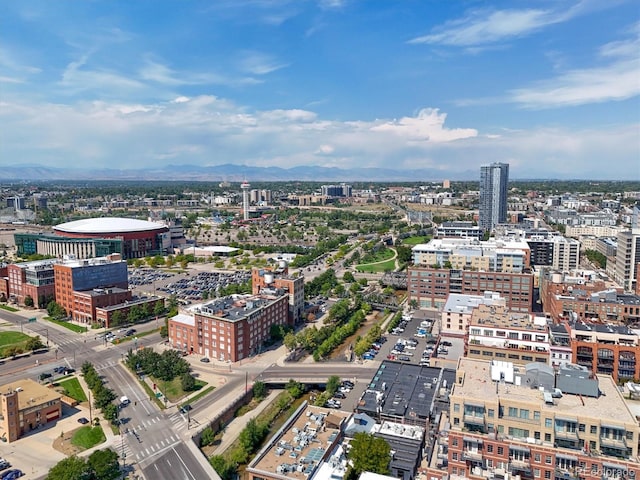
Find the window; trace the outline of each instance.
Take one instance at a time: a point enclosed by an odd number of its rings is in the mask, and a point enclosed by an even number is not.
[[[514,407],[509,407],[508,410],[508,416],[511,417],[518,417],[518,409]]]
[[[550,418],[545,418],[545,428],[551,428],[552,426],[552,419]]]
[[[541,417],[540,411],[534,411],[534,420],[539,421],[540,419],[540,415]]]
[[[539,478],[541,474],[541,470],[539,469],[534,469],[534,476],[535,478]]]
[[[549,433],[545,433],[545,441],[547,442],[551,442],[551,434]]]
[[[504,448],[502,446],[498,446],[497,451],[497,455],[502,456],[504,453]]]
[[[460,419],[456,417],[455,419],[454,417],[454,425],[459,425],[460,421]]]
[[[552,457],[550,455],[546,455],[545,458],[545,463],[550,465],[552,462]]]
[[[551,479],[551,471],[547,470],[546,469],[544,476],[545,479]]]
[[[454,411],[455,413],[459,413],[460,411],[460,404],[454,404]]]
[[[493,448],[494,450],[493,444],[488,444],[487,447],[487,452],[489,453],[493,453]]]
[[[593,434],[597,434],[597,426],[595,425],[591,425],[590,428],[590,433]]]
[[[541,461],[541,455],[540,453],[536,453],[535,455],[534,453],[534,460],[536,463],[540,463]]]
[[[529,418],[529,410],[527,409],[520,409],[519,414],[519,418],[528,420]]]
[[[586,425],[582,423],[580,423],[578,428],[579,432],[585,432],[586,430]]]
[[[535,431],[534,434],[534,439],[539,440],[540,440],[541,437],[541,433],[539,431]]]
[[[488,409],[488,417],[489,417],[493,418],[495,413],[494,409]]]
[[[454,446],[458,446],[458,439],[456,438],[455,437],[452,441],[452,445]]]
[[[453,452],[452,455],[452,459],[454,460],[458,460],[458,454],[457,452]]]

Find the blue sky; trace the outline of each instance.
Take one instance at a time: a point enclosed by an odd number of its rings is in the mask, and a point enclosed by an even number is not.
[[[170,164],[279,166],[285,168],[304,165],[335,167],[435,168],[447,179],[494,161],[509,162],[511,178],[640,179],[640,5],[635,0],[552,0],[490,2],[467,0],[244,0],[22,1],[0,3],[0,165],[38,164],[65,167],[151,168]]]

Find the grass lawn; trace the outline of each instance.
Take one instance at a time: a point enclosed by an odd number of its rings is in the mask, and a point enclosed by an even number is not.
[[[386,270],[393,271],[395,268],[395,259],[392,259],[385,262],[373,264],[363,265],[359,265],[355,267],[358,272],[374,273],[383,272],[388,271]]]
[[[83,402],[88,400],[86,395],[79,382],[77,378],[71,378],[57,383],[62,387],[63,387],[66,395],[80,402]]]
[[[52,323],[54,323],[61,326],[78,333],[84,333],[88,331],[87,327],[74,324],[61,320],[55,320],[49,317],[44,317],[44,319]]]
[[[378,251],[372,254],[367,254],[361,259],[362,265],[378,262],[384,261],[394,257],[395,251],[391,249],[385,248]],[[360,268],[357,265],[356,268]]]
[[[86,426],[76,430],[71,440],[71,443],[76,446],[88,449],[105,442],[106,438],[101,426],[94,427]]]
[[[402,245],[409,246],[413,246],[424,243],[428,243],[431,237],[427,236],[413,236],[403,239],[402,240]]]
[[[186,395],[193,392],[186,392],[182,389],[180,377],[175,377],[171,382],[158,381],[154,380],[158,387],[161,392],[166,395],[169,401],[174,402],[182,398]],[[195,379],[195,391],[201,390],[207,383],[201,380]]]
[[[6,332],[0,332],[0,357],[6,357],[6,351],[13,347],[17,347],[23,350],[27,349],[26,348],[26,342],[31,338],[27,335],[19,332],[8,331]]]
[[[19,311],[19,310],[13,307],[11,307],[7,305],[2,304],[1,306],[0,304],[0,309],[2,309],[11,312],[15,312]]]

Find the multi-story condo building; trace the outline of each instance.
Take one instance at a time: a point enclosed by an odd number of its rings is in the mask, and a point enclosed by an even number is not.
[[[577,226],[567,226],[565,230],[565,235],[568,237],[579,238],[584,236],[607,237],[616,237],[619,232],[622,231],[622,227],[614,226],[604,226],[582,225]]]
[[[304,320],[302,316],[304,308],[304,276],[295,277],[288,274],[288,267],[286,261],[279,261],[277,267],[273,268],[252,268],[252,294],[257,295],[264,289],[270,290],[274,289],[280,289],[288,293],[289,313],[289,323],[294,325]]]
[[[439,434],[447,436],[447,461],[446,472],[429,472],[434,478],[463,479],[593,479],[636,478],[640,473],[638,450],[639,425],[611,376],[595,376],[580,367],[572,365],[560,369],[557,373],[549,366],[540,364],[517,366],[510,362],[486,361],[464,357],[459,359],[454,386],[450,395],[450,430]]]
[[[469,295],[483,295],[488,291],[496,293],[505,298],[506,306],[514,312],[531,312],[533,293],[533,275],[529,273],[514,273],[452,269],[428,267],[408,267],[407,283],[409,302],[416,301],[420,307],[442,309],[445,305],[450,294],[455,293]]]
[[[488,360],[494,359],[512,362],[516,364],[525,364],[533,362],[548,364],[550,359],[549,333],[546,318],[542,317],[533,318],[531,314],[510,312],[506,307],[498,306],[478,305],[473,311],[465,338],[465,355],[470,358],[476,358]]]
[[[30,379],[24,379],[0,386],[0,440],[9,443],[16,441],[22,436],[48,423],[61,418],[62,414],[61,399],[62,395],[54,390],[41,385]]]
[[[507,189],[509,173],[509,165],[504,163],[493,163],[493,164],[481,166],[480,185],[479,226],[485,231],[491,231],[498,223],[505,223],[507,218]]]
[[[96,308],[123,302],[131,298],[131,293],[128,289],[128,279],[127,264],[120,255],[116,254],[105,257],[80,260],[68,258],[54,265],[53,270],[55,281],[55,295],[56,301],[67,313],[74,320],[85,323],[94,322]],[[94,289],[103,289],[98,291]]]
[[[637,280],[636,276],[637,266],[640,262],[640,228],[637,229],[621,232],[617,235],[617,250],[614,268],[612,272],[616,281],[628,292],[634,292]],[[608,272],[611,271],[608,267]]]
[[[37,308],[45,308],[50,301],[54,299],[55,288],[54,285],[54,266],[58,261],[49,259],[15,264],[9,264],[7,267],[8,283],[8,299],[19,304],[24,304],[27,297],[30,297],[33,301],[33,305]]]
[[[445,238],[443,239],[434,239],[426,244],[418,244],[412,248],[413,260],[414,265],[443,267],[458,269],[472,269],[481,271],[521,273],[530,267],[530,249],[526,242],[522,241],[502,240],[478,241],[473,239],[459,238]]]
[[[220,360],[235,362],[254,354],[259,353],[265,341],[270,337],[272,325],[292,325],[288,320],[289,312],[288,294],[282,290],[275,289],[269,290],[263,288],[260,295],[227,297],[195,306],[169,319],[169,342],[173,347],[182,351]]]
[[[633,294],[623,294],[610,283],[594,272],[584,271],[577,271],[568,273],[556,272],[545,269],[540,276],[540,299],[546,312],[556,321],[567,318],[589,320],[596,320],[604,323],[627,324],[627,325],[640,323],[640,296]]]
[[[352,197],[352,186],[347,184],[343,183],[339,185],[321,185],[321,196],[328,197]]]
[[[571,344],[571,337],[567,327],[562,323],[555,324],[553,323],[549,323],[550,343],[550,365],[554,368],[564,367],[568,364],[574,363]]]
[[[576,269],[579,265],[579,260],[580,242],[574,239],[570,239],[560,236],[555,236],[548,238],[533,237],[526,240],[531,252],[531,264],[535,266],[550,266],[558,270],[570,271]]]
[[[447,336],[464,336],[468,331],[469,322],[473,313],[474,309],[480,305],[501,306],[505,306],[507,301],[498,294],[493,292],[485,292],[484,295],[468,295],[453,293],[449,295],[440,315],[440,334]]]
[[[566,323],[570,329],[572,353],[576,363],[585,367],[596,373],[610,375],[617,381],[621,382],[640,378],[640,343],[638,334],[624,325],[606,325],[589,322],[579,322]]]
[[[454,237],[469,238],[480,240],[482,237],[482,231],[479,226],[473,224],[473,222],[467,221],[452,221],[450,222],[444,222],[436,228],[436,236],[439,238],[456,238]]]

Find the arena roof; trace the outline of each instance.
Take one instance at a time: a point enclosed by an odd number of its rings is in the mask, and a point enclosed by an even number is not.
[[[158,223],[135,219],[128,218],[108,217],[101,217],[99,218],[92,218],[79,220],[65,223],[55,226],[54,230],[59,232],[92,234],[137,232],[167,229],[165,225]]]

